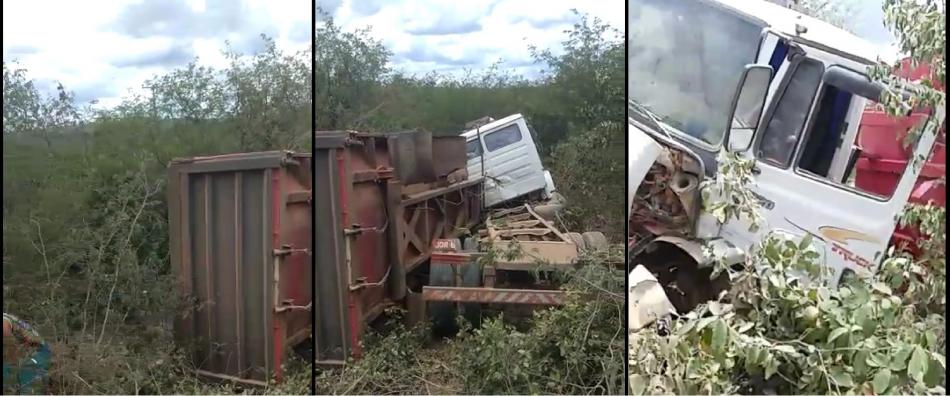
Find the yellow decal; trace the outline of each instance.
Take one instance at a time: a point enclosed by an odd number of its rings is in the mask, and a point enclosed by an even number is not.
[[[878,239],[866,234],[852,230],[829,226],[819,227],[819,233],[826,238],[840,243],[847,244],[849,240],[858,240],[876,244],[881,242]]]

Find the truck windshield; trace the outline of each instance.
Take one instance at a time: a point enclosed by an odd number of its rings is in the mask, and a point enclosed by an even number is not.
[[[630,99],[649,109],[662,121],[675,129],[715,146],[720,144],[726,128],[732,96],[745,65],[754,62],[763,28],[726,10],[703,1],[691,0],[630,0],[628,28],[629,33],[628,92]]]

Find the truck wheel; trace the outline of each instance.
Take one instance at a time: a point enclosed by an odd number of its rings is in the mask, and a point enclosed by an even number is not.
[[[468,237],[463,240],[462,244],[462,248],[464,252],[478,252],[479,246],[477,238],[473,237]]]
[[[596,250],[604,248],[607,246],[607,240],[604,234],[600,232],[596,231],[592,231],[583,233],[582,237],[585,243],[586,248],[590,250]]]
[[[547,221],[555,221],[558,213],[563,209],[563,205],[557,204],[544,204],[542,205],[538,205],[533,207],[533,209],[538,216]]]
[[[428,302],[426,311],[432,323],[432,330],[435,335],[444,337],[454,335],[458,330],[456,322],[457,308],[455,303],[447,302]],[[428,284],[432,286],[454,286],[454,275],[451,267],[446,265],[430,266]]]
[[[474,260],[461,267],[462,287],[478,287],[482,286],[482,271],[481,264]],[[474,328],[480,326],[482,305],[479,303],[466,303],[460,304],[463,317],[471,323]]]
[[[565,235],[575,244],[578,251],[579,252],[586,249],[585,241],[580,233],[573,232],[569,232]]]
[[[481,318],[481,303],[428,302],[427,311],[432,321],[432,328],[435,335],[445,337],[455,335],[459,330],[457,320],[460,306],[462,316],[475,327],[479,326]],[[461,275],[461,287],[477,287],[481,286],[482,275],[481,266],[478,262],[472,261],[460,267]],[[430,266],[429,279],[429,285],[436,286],[455,286],[454,279],[454,274],[451,267],[443,265]]]

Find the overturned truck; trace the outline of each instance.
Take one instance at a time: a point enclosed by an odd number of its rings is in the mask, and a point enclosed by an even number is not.
[[[685,312],[703,302],[714,299],[729,285],[725,274],[712,280],[712,251],[729,265],[742,265],[749,249],[769,236],[795,240],[811,235],[832,285],[849,275],[864,276],[876,270],[921,170],[922,160],[931,155],[938,127],[943,124],[944,108],[932,109],[917,120],[932,133],[923,133],[910,149],[916,161],[904,161],[895,188],[888,194],[864,189],[853,177],[862,150],[858,134],[865,108],[879,105],[884,87],[866,75],[878,55],[873,46],[834,26],[764,1],[714,0],[635,0],[631,6],[634,29],[631,40],[630,83],[628,155],[628,269],[633,293],[643,298],[643,306],[631,300],[631,319],[638,317],[635,329],[651,322],[640,313],[656,316],[674,311]],[[721,223],[704,208],[725,197],[714,196],[717,189],[704,190],[705,182],[728,183],[731,172],[721,160],[724,154],[753,161],[751,190],[764,220],[758,229],[752,228],[747,215]],[[676,49],[712,46],[723,50],[708,58],[708,51],[680,51]],[[718,26],[729,26],[733,34],[721,34]],[[648,15],[660,18],[640,24],[636,23]],[[660,284],[669,301],[656,294]],[[695,34],[678,34],[680,29],[695,30]]]
[[[293,349],[312,347],[313,361],[319,367],[336,367],[362,355],[362,338],[368,326],[390,306],[404,306],[412,323],[429,318],[436,329],[451,331],[458,313],[476,322],[483,304],[558,305],[563,299],[561,290],[533,275],[574,266],[579,249],[604,247],[606,240],[600,232],[569,233],[555,226],[551,210],[539,212],[536,208],[560,207],[563,201],[536,205],[537,197],[555,197],[550,177],[544,172],[523,117],[515,116],[480,126],[473,135],[436,136],[423,132],[371,134],[348,131],[316,132],[312,155],[278,151],[175,160],[169,167],[169,218],[172,265],[188,306],[175,321],[176,340],[187,350],[202,376],[259,385],[282,377],[282,366]],[[535,157],[521,160],[538,165],[530,173],[508,173],[501,155],[507,151]],[[485,264],[485,246],[514,246],[518,253]],[[484,204],[486,194],[494,198],[490,208]],[[495,178],[488,193],[484,179]],[[471,155],[474,146],[480,155]]]

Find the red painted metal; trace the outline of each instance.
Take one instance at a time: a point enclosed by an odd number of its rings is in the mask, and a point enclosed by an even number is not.
[[[282,203],[280,185],[280,176],[278,172],[271,172],[272,176],[271,185],[271,215],[273,219],[272,226],[272,245],[275,249],[280,246],[280,233],[281,229],[280,214],[280,208]],[[281,363],[283,351],[281,327],[281,314],[275,310],[278,307],[274,307],[273,316],[273,324],[274,328],[273,335],[273,359],[274,365],[273,369],[275,381],[281,381],[283,372]],[[279,302],[280,296],[276,294],[275,299]],[[273,293],[279,293],[276,289]],[[274,271],[282,270],[279,268]],[[275,265],[278,260],[275,260]]]
[[[349,203],[347,189],[347,171],[345,154],[344,150],[340,149],[336,153],[337,164],[338,168],[339,188],[342,222],[344,226],[349,225]],[[349,303],[350,333],[350,339],[352,352],[355,357],[360,357],[362,352],[362,348],[359,342],[359,334],[360,327],[358,322],[359,316],[356,306],[356,297],[351,292],[348,296]],[[351,281],[350,274],[346,274],[347,279],[345,284],[349,285]]]
[[[480,219],[481,180],[467,180],[451,184],[445,179],[406,186],[400,175],[423,176],[432,172],[433,165],[425,163],[432,155],[422,152],[432,144],[406,145],[406,140],[418,140],[421,136],[374,134],[338,131],[316,133],[314,144],[314,185],[326,186],[314,200],[316,251],[314,257],[316,293],[315,300],[315,363],[319,365],[339,365],[348,358],[361,356],[360,339],[368,323],[390,306],[402,303],[407,293],[407,277],[431,257],[433,239],[457,237],[462,230],[474,226]]]
[[[301,308],[310,304],[311,267],[307,253],[311,250],[312,221],[309,204],[299,196],[312,188],[311,157],[307,154],[273,151],[175,160],[169,167],[168,197],[170,258],[183,297],[192,303],[175,320],[175,338],[188,352],[199,374],[216,378],[226,378],[250,384],[259,384],[282,378],[280,366],[287,357],[290,347],[306,340],[311,334],[311,313]]]
[[[856,164],[855,171],[855,184],[859,189],[885,196],[891,196],[907,166],[912,149],[903,145],[904,139],[913,126],[918,124],[929,116],[925,109],[902,118],[890,117],[877,107],[870,107],[865,110],[859,127],[858,144],[862,149],[862,153]],[[945,126],[941,126],[938,138],[930,155],[924,164],[909,201],[913,203],[945,206],[946,198],[945,186],[935,180],[946,175]],[[915,241],[920,238],[920,231],[914,227],[897,227],[890,242],[894,245],[905,246],[913,255],[919,252]],[[922,63],[912,70],[910,59],[904,59],[897,74],[910,80],[918,80],[929,75],[931,71],[928,65]],[[944,89],[938,85],[937,89]]]

